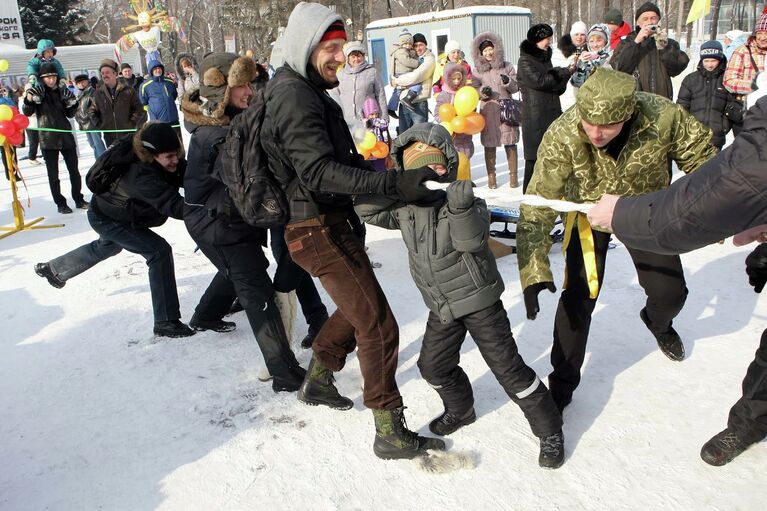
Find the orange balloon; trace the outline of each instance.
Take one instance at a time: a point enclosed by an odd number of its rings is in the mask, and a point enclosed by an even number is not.
[[[448,103],[443,103],[445,104],[440,105],[438,112],[440,118],[442,122],[450,122],[456,117],[456,113],[455,109],[453,105]]]
[[[370,151],[372,156],[377,159],[385,158],[389,153],[389,147],[384,141],[379,141],[375,144],[374,148]]]
[[[454,133],[465,133],[468,126],[465,116],[456,116],[451,122],[452,128],[453,126]]]
[[[484,129],[485,125],[485,120],[484,116],[477,112],[473,112],[465,116],[467,125],[466,133],[472,135],[479,133]]]
[[[364,149],[360,151],[360,153],[363,157],[366,160],[370,159],[371,155],[371,154],[370,150]]]

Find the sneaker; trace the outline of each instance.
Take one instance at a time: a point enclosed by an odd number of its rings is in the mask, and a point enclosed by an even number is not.
[[[185,324],[178,320],[171,320],[167,321],[155,321],[153,331],[156,336],[175,338],[186,337],[194,335],[196,332]]]
[[[673,327],[670,326],[667,332],[657,334],[653,333],[656,338],[657,343],[663,354],[673,361],[682,361],[685,357],[685,349],[680,337]],[[650,323],[646,313],[646,309],[643,308],[640,312],[640,317],[647,327],[650,328]]]
[[[84,200],[81,201],[76,203],[76,208],[80,209],[87,210],[89,206],[89,202]]]
[[[211,330],[220,333],[230,332],[236,329],[236,322],[224,321],[219,319],[215,320],[207,320],[197,319],[194,315],[190,321],[189,326],[196,331],[202,331]]]
[[[29,163],[33,165],[38,166],[42,164],[41,162],[36,159],[29,159]]]
[[[728,463],[748,448],[751,444],[746,442],[742,439],[733,431],[728,428],[717,434],[704,444],[701,450],[700,457],[707,463],[714,466],[722,466]]]
[[[57,207],[58,213],[63,214],[72,214],[73,212],[73,210],[66,205],[65,205]]]
[[[472,407],[469,411],[461,415],[454,414],[446,410],[442,415],[434,419],[429,425],[429,430],[436,435],[443,436],[450,435],[463,426],[476,422],[476,415],[474,410]]]
[[[540,438],[539,467],[554,469],[561,467],[564,462],[565,455],[564,446],[564,438],[561,430],[549,436]]]
[[[62,280],[55,275],[50,267],[49,263],[39,263],[34,266],[34,270],[36,274],[47,279],[48,283],[55,288],[60,289],[65,286],[65,281]]]

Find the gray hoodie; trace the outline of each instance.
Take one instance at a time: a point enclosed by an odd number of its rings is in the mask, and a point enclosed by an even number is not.
[[[315,47],[319,44],[322,37],[331,24],[337,21],[342,21],[341,17],[323,5],[315,3],[301,2],[294,8],[289,18],[287,27],[282,36],[282,50],[283,62],[288,65],[301,76],[308,79],[307,68],[310,56]]]

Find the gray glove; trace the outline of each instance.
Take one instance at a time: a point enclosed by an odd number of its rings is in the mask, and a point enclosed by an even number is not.
[[[663,29],[659,29],[654,35],[656,47],[659,51],[665,49],[668,44],[668,35]]]
[[[456,212],[464,211],[473,205],[475,198],[472,188],[475,186],[471,180],[458,180],[450,184],[446,191],[447,202],[451,211]]]

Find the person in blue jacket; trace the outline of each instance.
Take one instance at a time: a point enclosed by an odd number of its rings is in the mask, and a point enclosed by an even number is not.
[[[37,52],[32,59],[27,62],[27,70],[28,80],[32,85],[36,84],[39,77],[40,70],[40,66],[45,63],[49,63],[55,66],[59,80],[67,79],[62,65],[59,60],[55,58],[57,51],[54,42],[48,39],[41,39],[38,43],[37,48]]]
[[[181,141],[181,133],[179,125],[179,116],[176,104],[177,94],[177,90],[174,81],[164,75],[165,72],[163,64],[156,60],[149,62],[149,73],[151,78],[144,81],[141,86],[140,91],[140,98],[145,107],[148,112],[150,120],[155,120],[171,124]]]

